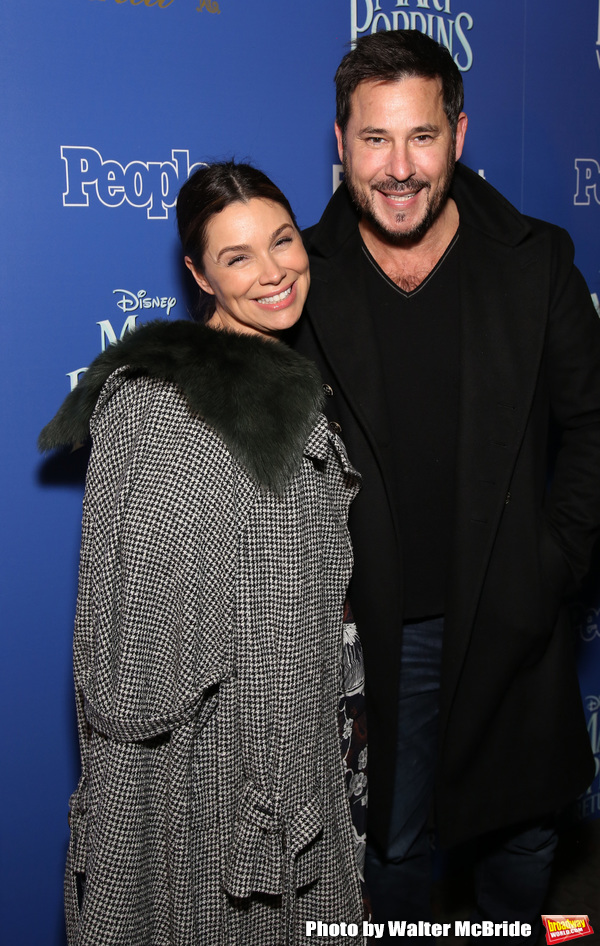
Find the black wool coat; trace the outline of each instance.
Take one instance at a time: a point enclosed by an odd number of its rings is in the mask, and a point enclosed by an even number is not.
[[[564,602],[586,572],[600,521],[600,325],[582,276],[573,265],[573,245],[564,230],[521,214],[475,173],[458,164],[451,192],[460,212],[460,383],[454,521],[442,671],[440,741],[435,814],[442,842],[450,844],[559,809],[587,787],[594,774],[577,680],[573,639]],[[350,596],[365,655],[370,747],[370,839],[386,844],[395,758],[395,726],[402,606],[402,540],[394,507],[389,428],[380,368],[363,275],[346,262],[346,247],[357,228],[357,217],[343,184],[332,198],[320,222],[305,234],[313,274],[307,309],[291,343],[318,363],[326,387],[328,418],[339,425],[351,459],[363,476],[363,489],[349,517],[356,561]],[[547,489],[549,426],[555,421],[561,437],[551,488]]]

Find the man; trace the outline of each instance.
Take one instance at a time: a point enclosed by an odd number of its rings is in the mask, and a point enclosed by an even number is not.
[[[458,164],[467,130],[461,75],[448,52],[419,31],[394,31],[362,37],[338,68],[336,137],[346,179],[306,238],[311,260],[312,285],[307,312],[292,343],[318,362],[324,378],[328,414],[365,482],[350,514],[356,564],[350,598],[365,653],[369,730],[369,842],[366,874],[376,921],[430,919],[430,835],[433,822],[444,845],[477,839],[476,888],[479,918],[538,924],[556,840],[551,816],[590,784],[594,770],[575,673],[574,643],[563,604],[586,571],[600,520],[600,326],[565,231],[521,214],[480,177]],[[551,488],[547,491],[549,423],[561,431]]]

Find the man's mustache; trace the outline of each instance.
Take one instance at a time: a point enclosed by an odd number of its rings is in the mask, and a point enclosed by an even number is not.
[[[392,178],[389,178],[384,181],[371,185],[371,189],[382,192],[402,194],[409,192],[416,192],[424,188],[432,187],[429,181],[413,178],[400,182]]]

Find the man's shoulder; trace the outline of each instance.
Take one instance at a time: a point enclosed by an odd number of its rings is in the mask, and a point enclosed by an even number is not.
[[[456,168],[451,191],[451,195],[458,206],[461,224],[508,245],[517,246],[532,241],[547,241],[549,245],[561,244],[565,246],[572,246],[571,241],[567,231],[553,223],[523,213],[488,181],[464,165],[458,163]]]
[[[562,243],[572,245],[572,240],[567,230],[559,225],[527,214],[522,215],[527,222],[531,230],[533,235],[543,235],[547,236],[554,242]]]

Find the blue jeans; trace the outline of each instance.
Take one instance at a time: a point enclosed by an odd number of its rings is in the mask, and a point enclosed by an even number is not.
[[[404,626],[399,691],[397,747],[395,786],[388,847],[384,857],[367,845],[366,878],[376,922],[431,920],[432,832],[430,822],[437,751],[439,691],[443,630],[443,618],[433,618]],[[480,840],[475,857],[475,883],[477,911],[472,920],[488,919],[496,922],[520,920],[532,924],[532,935],[522,941],[532,946],[536,941],[556,843],[556,834],[552,824],[516,825]],[[517,936],[505,939],[515,946],[521,942]],[[433,940],[410,937],[412,944]],[[491,938],[485,938],[486,945],[496,941]]]

